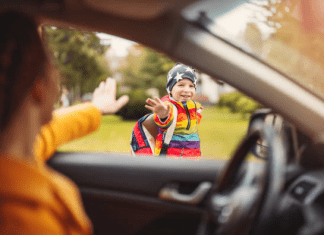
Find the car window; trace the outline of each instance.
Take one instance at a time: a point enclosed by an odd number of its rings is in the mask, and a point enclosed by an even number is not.
[[[324,49],[322,41],[323,33],[303,29],[301,7],[302,1],[244,0],[232,0],[230,1],[205,1],[195,4],[184,11],[184,17],[188,20],[198,23],[216,36],[221,38],[234,46],[239,48],[252,56],[264,62],[275,69],[278,70],[297,83],[322,98],[324,98],[324,82],[323,71],[324,59],[323,55]]]
[[[99,83],[109,77],[114,78],[117,82],[117,97],[126,94],[130,96],[130,102],[115,115],[108,115],[103,117],[100,129],[95,133],[60,147],[58,151],[70,151],[111,152],[119,154],[131,154],[130,144],[132,131],[137,120],[151,111],[144,107],[147,98],[167,96],[166,86],[167,74],[176,62],[164,55],[137,43],[102,33],[81,31],[72,29],[64,29],[51,26],[43,26],[43,33],[44,41],[60,73],[60,82],[61,94],[56,105],[56,109],[64,108],[75,104],[91,101],[93,91]],[[213,78],[206,74],[196,70],[198,77],[197,87],[194,100],[202,104],[203,108],[201,122],[198,129],[202,159],[228,159],[242,138],[246,135],[250,116],[253,111],[263,106],[217,78]]]

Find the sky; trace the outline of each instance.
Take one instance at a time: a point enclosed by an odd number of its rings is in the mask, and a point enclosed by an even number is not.
[[[111,47],[110,50],[114,50],[113,51],[115,55],[124,57],[125,56],[128,54],[128,50],[130,46],[131,46],[136,43],[122,38],[121,38],[111,35],[103,33],[97,33],[97,36],[101,39],[104,44],[106,39],[108,44],[109,41],[111,43]]]

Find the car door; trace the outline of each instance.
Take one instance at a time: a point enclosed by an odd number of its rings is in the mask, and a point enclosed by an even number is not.
[[[123,156],[119,154],[101,153],[69,153],[59,152],[48,162],[50,166],[71,178],[78,186],[81,192],[85,209],[93,223],[95,234],[196,234],[199,223],[206,208],[206,198],[210,189],[217,181],[217,177],[223,168],[225,161],[211,161],[206,160],[196,161],[176,159],[169,159],[162,157],[141,157]]]

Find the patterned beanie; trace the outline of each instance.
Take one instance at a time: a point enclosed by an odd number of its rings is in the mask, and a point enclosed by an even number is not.
[[[198,79],[194,69],[192,67],[185,65],[181,63],[176,63],[172,69],[168,72],[167,79],[167,83],[166,87],[168,94],[170,94],[174,85],[179,81],[185,78],[186,78],[192,81],[196,89],[197,87],[197,81]]]

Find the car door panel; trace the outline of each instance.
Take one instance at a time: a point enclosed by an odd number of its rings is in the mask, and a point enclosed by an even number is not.
[[[119,155],[114,155],[102,153],[58,153],[55,157],[48,162],[51,167],[61,172],[72,179],[80,186],[90,186],[95,188],[112,189],[122,191],[137,193],[145,195],[157,196],[160,189],[166,184],[171,182],[196,183],[207,181],[211,182],[215,180],[217,175],[224,165],[225,161],[197,161],[174,159],[169,159],[157,157],[135,157]]]
[[[193,192],[201,182],[214,182],[224,165],[225,161],[198,161],[175,159],[169,159],[158,157],[137,157],[99,153],[58,153],[47,163],[53,168],[68,176],[79,186],[86,211],[93,223],[95,234],[180,234],[184,233],[195,234],[201,217],[204,211],[203,203],[193,204],[161,199],[158,194],[163,187],[176,185],[180,193],[187,195]]]

